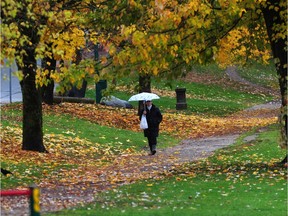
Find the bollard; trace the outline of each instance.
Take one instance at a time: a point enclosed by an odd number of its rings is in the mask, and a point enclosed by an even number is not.
[[[40,192],[39,187],[38,189],[35,185],[31,185],[33,186],[30,186],[30,215],[33,216],[40,216]]]
[[[177,101],[176,106],[176,110],[180,110],[187,109],[186,96],[186,88],[178,88],[178,87],[175,89],[176,93],[176,99]]]
[[[29,190],[1,190],[0,192],[0,196],[29,196],[30,198],[30,216],[40,216],[40,192],[39,188],[35,185],[31,185],[29,188]]]

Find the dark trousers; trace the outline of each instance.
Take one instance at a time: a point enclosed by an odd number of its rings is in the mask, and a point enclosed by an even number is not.
[[[148,137],[148,142],[150,149],[151,152],[155,150],[156,150],[157,141],[157,137],[153,136],[148,136],[147,139]]]

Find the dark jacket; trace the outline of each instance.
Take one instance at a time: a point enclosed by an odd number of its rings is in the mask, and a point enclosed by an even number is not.
[[[158,107],[156,107],[153,103],[150,110],[150,112],[146,106],[145,108],[147,112],[146,117],[148,125],[148,129],[145,129],[144,132],[144,137],[153,136],[157,137],[159,133],[159,124],[161,123],[162,119],[163,118],[161,113]],[[144,110],[144,108],[140,113],[140,120]]]

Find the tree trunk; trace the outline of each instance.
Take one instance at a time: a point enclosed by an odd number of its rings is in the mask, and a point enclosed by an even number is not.
[[[79,97],[84,98],[85,96],[86,91],[87,87],[87,83],[88,84],[86,80],[84,79],[83,79],[81,88],[79,90],[76,85],[72,86],[73,87],[69,90],[68,95],[68,97]],[[79,65],[82,59],[82,52],[84,52],[80,49],[77,49],[76,52],[76,57],[75,61],[72,62],[76,64],[77,65]]]
[[[36,70],[37,66],[36,64],[35,53],[33,49],[26,49],[27,55],[23,57],[24,66],[18,65],[18,66],[22,71],[24,76],[20,83],[22,92],[23,104],[23,133],[22,150],[28,150],[42,152],[47,152],[43,144],[42,117],[42,108],[41,95],[40,90],[37,89],[35,81],[36,75]]]
[[[280,144],[283,147],[287,148],[287,57],[286,36],[287,36],[285,31],[285,38],[280,38],[276,40],[272,38],[278,33],[277,30],[279,30],[279,26],[287,28],[287,17],[281,17],[281,12],[285,12],[287,9],[287,4],[284,3],[283,0],[267,0],[267,7],[263,7],[262,10],[264,17],[268,35],[270,42],[273,55],[275,62],[276,69],[279,77],[279,82],[281,97],[282,106],[281,111],[280,121],[281,133],[282,140]],[[275,10],[274,6],[280,8],[280,10]],[[278,6],[282,2],[283,7]],[[286,160],[287,162],[287,155]]]
[[[19,43],[15,46],[16,50],[16,56],[20,57],[17,63],[18,69],[23,72],[23,77],[20,82],[22,94],[23,106],[23,115],[22,148],[24,150],[28,150],[42,152],[47,152],[43,144],[42,107],[41,94],[41,90],[36,88],[36,72],[37,66],[36,57],[36,53],[35,51],[40,40],[40,33],[39,35],[40,26],[45,24],[48,18],[43,16],[40,20],[32,19],[27,6],[32,2],[24,0],[18,5],[17,12],[17,16],[11,21],[18,25],[18,29],[20,34],[23,39],[24,43]],[[28,42],[25,38],[29,38]]]
[[[288,9],[287,8],[283,8],[279,11],[274,9],[270,9],[269,4],[273,5],[278,6],[281,1],[281,0],[276,1],[272,0],[268,0],[267,3],[268,7],[262,8],[262,10],[264,17],[268,35],[270,42],[273,55],[273,56],[276,61],[275,65],[279,76],[279,80],[280,90],[282,102],[282,106],[287,106],[287,100],[286,96],[287,92],[287,54],[286,39],[280,38],[277,40],[273,39],[274,35],[276,35],[279,28],[274,27],[277,25],[283,26],[287,26],[286,23],[286,19],[280,17],[280,11],[284,11]]]
[[[151,76],[149,75],[139,75],[139,93],[144,92],[151,92]],[[143,102],[141,101],[139,101],[138,106],[138,116],[141,110],[142,110],[144,106],[143,107]]]
[[[49,105],[53,105],[53,101],[54,85],[54,80],[52,79],[50,79],[50,72],[54,70],[55,72],[56,68],[56,60],[48,57],[42,60],[42,68],[49,71],[49,73],[46,78],[49,80],[49,83],[45,86],[42,87],[42,98],[43,102]]]

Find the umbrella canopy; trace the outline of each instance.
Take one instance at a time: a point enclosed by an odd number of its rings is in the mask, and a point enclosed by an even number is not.
[[[132,96],[128,101],[147,101],[155,99],[159,99],[161,98],[157,95],[153,93],[145,92],[143,92]]]

